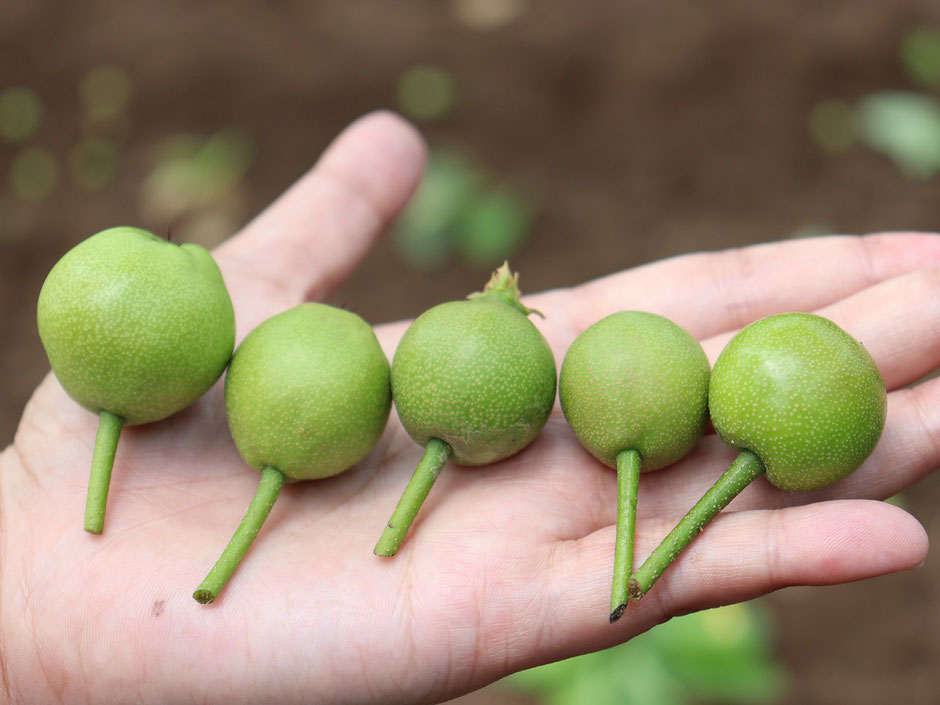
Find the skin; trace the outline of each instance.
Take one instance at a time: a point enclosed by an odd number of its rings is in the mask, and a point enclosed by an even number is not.
[[[0,456],[0,677],[6,702],[35,704],[97,702],[295,703],[438,702],[483,685],[515,670],[626,640],[675,614],[749,598],[792,584],[835,584],[911,568],[924,561],[928,542],[920,523],[899,508],[878,502],[933,472],[940,458],[940,380],[904,387],[940,364],[940,300],[937,296],[940,236],[896,234],[887,236],[818,238],[665,260],[576,287],[523,298],[547,317],[537,321],[559,360],[578,332],[625,305],[669,316],[701,340],[712,361],[736,329],[762,316],[786,310],[817,310],[864,341],[887,381],[889,404],[887,427],[878,448],[859,470],[826,490],[796,495],[756,481],[692,545],[652,592],[612,627],[603,608],[610,586],[615,514],[616,475],[585,454],[557,409],[535,443],[494,470],[445,473],[427,505],[422,527],[391,562],[370,555],[377,534],[417,463],[420,451],[393,417],[377,449],[355,468],[332,479],[286,486],[263,532],[270,540],[240,570],[219,602],[203,608],[189,594],[229,536],[257,482],[236,451],[227,432],[219,387],[189,410],[150,428],[127,429],[115,471],[109,533],[97,539],[77,529],[96,418],[70,401],[52,376],[46,377],[27,407],[14,444]],[[304,299],[323,299],[353,268],[411,192],[420,171],[423,149],[413,130],[386,113],[360,120],[339,138],[314,170],[216,253],[232,295],[242,335],[265,318]],[[734,452],[712,434],[676,466],[642,476],[636,555],[641,560],[729,464]],[[376,333],[388,356],[408,324],[381,326]]]

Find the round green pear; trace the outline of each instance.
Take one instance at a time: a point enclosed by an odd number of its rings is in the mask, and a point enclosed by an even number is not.
[[[541,332],[527,317],[535,312],[521,303],[517,276],[505,262],[493,275],[482,291],[470,295],[467,300],[446,302],[424,312],[409,327],[400,340],[391,367],[392,390],[398,416],[409,435],[426,449],[374,549],[375,555],[391,557],[398,551],[420,508],[449,457],[463,466],[480,466],[508,458],[530,444],[542,430],[552,410],[556,393],[556,368],[552,350]]]
[[[633,565],[637,498],[640,472],[656,470],[672,464],[690,452],[704,432],[708,417],[709,360],[698,341],[688,332],[665,317],[643,311],[620,311],[599,320],[578,336],[568,350],[562,366],[559,386],[560,400],[565,417],[581,444],[602,463],[618,471],[618,509],[610,610],[611,624],[622,616],[627,606],[628,584]]]
[[[370,452],[381,436],[391,409],[390,365],[371,327],[356,314],[324,304],[305,303],[270,318],[254,329],[236,349],[225,382],[226,413],[233,439],[245,462],[261,472],[259,487],[233,537],[193,597],[203,605],[214,601],[236,570],[270,512],[285,482],[327,478],[354,466]]]
[[[225,383],[225,402],[228,421],[236,446],[247,463],[259,471],[267,467],[277,468],[289,482],[325,478],[346,470],[364,458],[379,440],[391,409],[390,365],[370,325],[353,312],[319,303],[305,303],[270,318],[247,335],[233,357]]]
[[[85,529],[92,533],[102,533],[112,465],[122,427],[159,421],[185,408],[204,394],[223,373],[234,348],[235,325],[232,303],[217,264],[205,249],[195,244],[178,245],[135,227],[115,227],[95,234],[74,247],[55,264],[45,280],[39,296],[37,318],[39,334],[53,371],[64,389],[76,402],[99,416],[99,429],[94,451],[85,518]]]
[[[886,417],[886,385],[869,352],[856,340],[830,320],[816,315],[798,312],[769,316],[745,328],[728,343],[716,362],[709,392],[709,406],[714,428],[723,441],[736,450],[749,450],[762,461],[768,481],[786,491],[809,491],[828,486],[855,470],[872,453],[883,431]]]

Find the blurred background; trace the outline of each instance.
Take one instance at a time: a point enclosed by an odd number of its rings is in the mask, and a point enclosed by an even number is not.
[[[211,247],[234,232],[307,169],[331,138],[353,118],[378,106],[397,109],[419,124],[432,150],[427,175],[411,207],[334,299],[375,323],[417,315],[428,306],[477,290],[491,267],[510,256],[527,292],[565,285],[678,253],[833,232],[860,233],[884,229],[940,230],[940,8],[936,0],[639,1],[477,0],[314,2],[35,0],[0,3],[0,316],[6,333],[0,337],[0,445],[11,441],[23,404],[48,368],[34,327],[35,301],[45,273],[71,245],[106,226],[133,224]],[[526,672],[459,700],[462,705],[502,704],[863,703],[935,703],[940,687],[940,560],[934,554],[919,571],[841,587],[787,590],[754,603],[679,618],[622,647]],[[940,539],[940,477],[934,475],[897,499]]]

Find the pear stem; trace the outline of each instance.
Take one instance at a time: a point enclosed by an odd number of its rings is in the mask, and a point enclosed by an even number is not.
[[[614,623],[625,613],[628,601],[628,585],[633,565],[637,502],[641,459],[638,450],[628,449],[617,454],[618,494],[617,523],[615,545],[612,587],[609,622]]]
[[[432,438],[427,445],[425,452],[374,549],[375,555],[389,557],[395,555],[419,510],[445,463],[452,453],[452,447],[441,439]]]
[[[99,414],[99,422],[93,454],[84,519],[84,530],[90,533],[101,534],[103,530],[112,469],[118,443],[124,424],[124,418],[103,409]]]
[[[194,593],[193,598],[202,605],[213,602],[230,579],[256,537],[261,527],[267,518],[285,482],[285,476],[280,470],[267,466],[262,469],[258,488],[246,511],[242,521],[218,560]]]
[[[631,599],[639,600],[693,539],[709,522],[755,479],[766,471],[764,464],[757,455],[750,451],[742,450],[731,466],[680,521],[672,531],[666,536],[629,581],[629,594]]]

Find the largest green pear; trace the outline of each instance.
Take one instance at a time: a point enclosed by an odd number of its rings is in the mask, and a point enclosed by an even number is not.
[[[37,318],[40,337],[56,377],[71,398],[100,417],[84,528],[94,534],[102,531],[111,468],[121,427],[162,420],[191,404],[210,388],[227,366],[234,346],[234,310],[219,268],[207,250],[195,244],[177,245],[136,227],[115,227],[95,234],[66,253],[49,272],[39,295]]]

